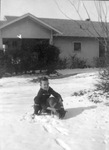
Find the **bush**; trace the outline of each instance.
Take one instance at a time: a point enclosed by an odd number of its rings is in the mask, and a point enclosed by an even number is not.
[[[60,50],[56,47],[52,45],[49,45],[47,49],[46,50],[46,55],[47,55],[45,59],[46,59],[46,63],[48,74],[54,72],[57,67],[59,58]]]
[[[0,66],[0,78],[2,78],[3,77],[5,73],[5,69],[4,66]]]
[[[87,61],[83,59],[79,58],[75,55],[71,56],[69,57],[71,58],[67,58],[59,59],[57,67],[57,69],[64,69],[68,68],[72,69],[77,68],[84,68],[89,67],[91,66],[87,65]]]
[[[96,62],[97,62],[97,66],[99,67],[99,66],[101,67],[99,71],[99,80],[97,84],[96,85],[97,90],[101,92],[106,98],[107,100],[109,97],[109,38],[103,40],[105,40],[105,42],[104,44],[102,40],[101,42],[101,46],[104,46],[102,47],[101,48],[101,52],[103,52],[99,55],[101,55],[100,59],[99,57]]]
[[[31,50],[31,65],[30,69],[32,70],[36,70],[39,69],[41,73],[42,70],[47,70],[47,74],[50,74],[51,73],[56,69],[58,62],[60,50],[56,47],[47,43],[41,43],[43,44],[39,44],[35,45],[33,50]]]
[[[94,61],[94,66],[98,68],[100,68],[105,67],[105,57],[98,57],[100,58],[96,57],[92,60]]]
[[[40,70],[40,73],[43,70],[47,70],[47,74],[49,74],[53,72],[56,68],[58,63],[59,58],[59,54],[60,52],[58,48],[54,46],[47,43],[43,43],[43,42],[40,44],[34,43],[36,42],[31,43],[24,40],[22,43],[21,47],[19,47],[15,49],[7,49],[7,51],[5,53],[5,61],[7,72],[12,74],[15,73],[17,74],[22,73],[26,73],[31,72],[35,73],[35,70]]]
[[[2,78],[5,73],[5,62],[4,53],[1,49],[0,52],[0,78]]]
[[[99,72],[99,79],[100,79],[98,83],[97,85],[96,83],[97,90],[99,90],[103,92],[103,94],[108,95],[109,97],[109,45],[108,45],[107,49],[107,53],[106,51],[104,58],[103,56],[103,63],[102,67]]]
[[[99,70],[99,75],[100,81],[99,81],[97,85],[96,83],[97,90],[99,90],[103,92],[103,93],[107,93],[109,96],[109,67],[105,68],[100,71]]]
[[[87,61],[83,59],[79,58],[75,55],[74,55],[70,57],[70,64],[71,62],[70,67],[71,69],[78,68],[86,68],[87,66]]]
[[[68,59],[66,58],[60,59],[59,57],[58,66],[57,64],[57,69],[66,69],[68,66]]]

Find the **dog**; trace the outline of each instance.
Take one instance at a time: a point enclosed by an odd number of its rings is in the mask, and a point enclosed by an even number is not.
[[[51,111],[51,115],[57,115],[60,117],[58,118],[63,118],[65,116],[66,112],[64,109],[63,104],[63,103],[54,97],[51,97],[47,99],[47,107],[48,105],[47,110],[50,110]]]

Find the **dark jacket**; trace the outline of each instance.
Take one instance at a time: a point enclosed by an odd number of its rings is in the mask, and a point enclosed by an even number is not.
[[[46,104],[48,98],[52,95],[56,98],[59,99],[61,98],[62,99],[60,94],[56,92],[55,92],[50,86],[48,91],[44,90],[41,88],[40,89],[37,95],[34,99],[35,104],[40,104],[38,105]]]

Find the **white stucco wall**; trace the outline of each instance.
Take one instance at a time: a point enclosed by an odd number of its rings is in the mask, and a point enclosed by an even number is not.
[[[61,51],[60,57],[63,58],[68,57],[72,55],[77,54],[78,57],[83,58],[87,60],[88,64],[93,65],[93,58],[95,57],[99,57],[99,43],[96,39],[92,38],[78,38],[80,37],[76,38],[76,37],[74,38],[70,37],[72,38],[64,37],[55,37],[54,40],[54,45],[56,45]],[[79,52],[75,52],[74,49],[74,42],[81,42],[81,51]]]
[[[50,39],[50,30],[48,30],[39,23],[37,21],[37,23],[32,20],[31,19],[27,17],[28,18],[25,18],[14,23],[10,25],[9,25],[1,30],[2,34],[2,38],[17,38],[17,35],[21,34],[22,36],[22,38],[31,38],[46,39]]]

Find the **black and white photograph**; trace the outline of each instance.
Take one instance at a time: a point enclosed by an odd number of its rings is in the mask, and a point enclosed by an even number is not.
[[[0,150],[109,150],[109,0],[0,0]]]

